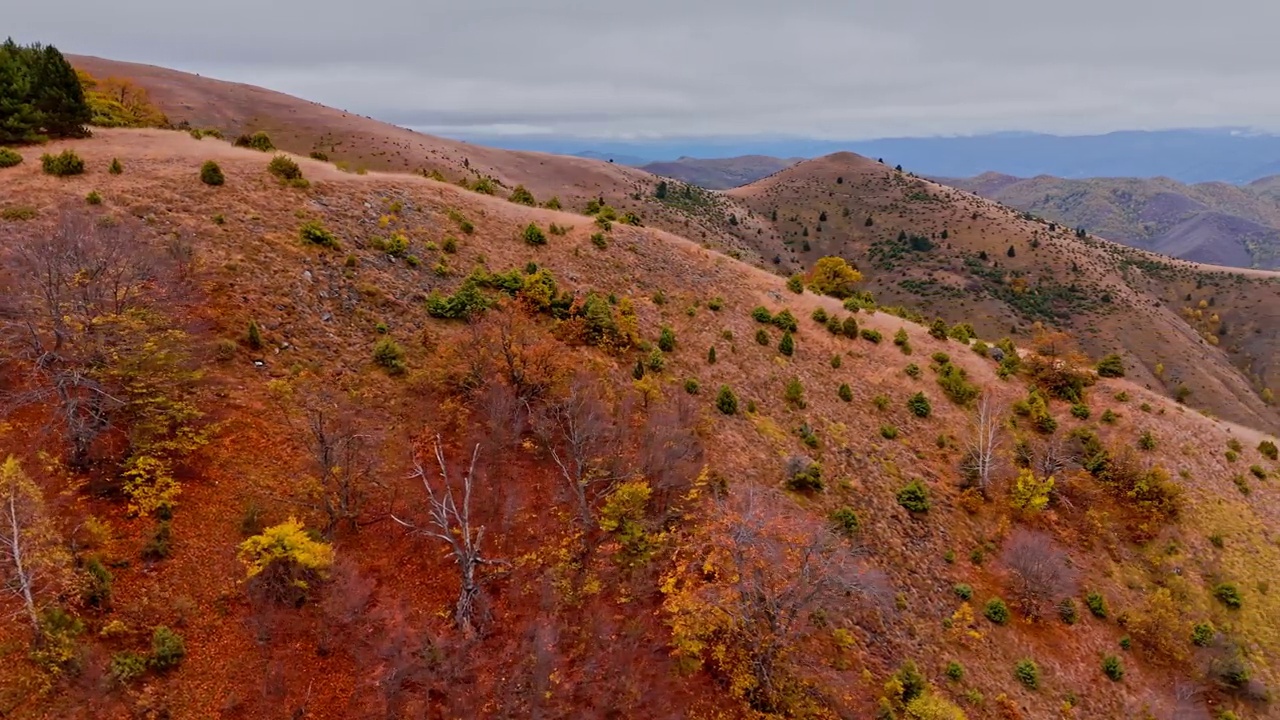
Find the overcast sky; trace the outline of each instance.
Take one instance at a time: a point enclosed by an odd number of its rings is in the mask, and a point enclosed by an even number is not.
[[[624,139],[671,136],[790,135],[835,139],[1031,130],[1069,134],[1178,127],[1243,126],[1280,131],[1280,2],[1273,0],[669,0],[229,0],[207,4],[155,0],[4,0],[2,30],[21,42],[45,41],[65,51],[161,65],[264,86],[395,123],[435,132],[545,134]]]

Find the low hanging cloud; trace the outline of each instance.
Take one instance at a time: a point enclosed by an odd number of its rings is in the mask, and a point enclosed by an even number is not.
[[[361,0],[231,0],[203,9],[166,0],[89,1],[48,0],[6,8],[5,27],[19,42],[48,41],[66,51],[160,65],[263,86],[406,126],[455,134],[559,135],[604,138],[783,135],[836,139],[1025,130],[1073,134],[1125,129],[1225,126],[1280,130],[1280,65],[1275,62],[1275,28],[1280,27],[1280,3],[1257,0],[1165,0],[1078,0],[1069,4],[1016,0],[792,0],[649,0],[645,2],[562,0]]]

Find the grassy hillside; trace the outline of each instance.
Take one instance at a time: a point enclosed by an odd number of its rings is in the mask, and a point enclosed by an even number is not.
[[[990,174],[969,179],[946,179],[942,182],[1073,227],[1085,227],[1101,236],[1141,248],[1189,260],[1229,266],[1270,269],[1280,268],[1280,202],[1268,189],[1276,183],[1274,177],[1239,186],[1222,183],[1185,184],[1165,178],[1145,179],[1111,178],[1068,180],[1046,176],[1026,179]]]
[[[867,287],[883,305],[902,306],[928,320],[941,316],[951,324],[969,322],[985,337],[1029,337],[1037,323],[1070,331],[1095,358],[1115,351],[1125,356],[1133,377],[1146,387],[1181,395],[1188,404],[1236,421],[1276,428],[1277,416],[1262,398],[1280,382],[1280,367],[1274,363],[1280,341],[1274,321],[1280,302],[1280,274],[1202,266],[1132,249],[1013,211],[1004,206],[844,152],[800,164],[728,194],[752,208],[753,217],[769,222],[773,231],[758,235],[743,234],[784,273],[807,271],[820,256],[836,254],[856,264],[868,279]]]
[[[674,235],[516,203],[411,174],[352,173],[300,156],[290,182],[268,172],[270,155],[172,131],[116,130],[39,149],[77,152],[87,172],[66,178],[43,175],[33,151],[4,171],[3,296],[4,492],[22,509],[23,541],[43,573],[32,582],[35,620],[0,625],[2,712],[11,717],[876,717],[1198,717],[1229,707],[1241,718],[1267,715],[1266,693],[1280,678],[1280,607],[1266,584],[1275,562],[1277,464],[1261,433],[1201,416],[1130,379],[1096,379],[1060,336],[1019,336],[1020,367],[895,316],[789,288],[783,279]],[[863,263],[872,287],[890,272]],[[24,619],[23,597],[3,598]]]

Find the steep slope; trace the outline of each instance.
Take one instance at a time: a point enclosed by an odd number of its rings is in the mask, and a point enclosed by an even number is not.
[[[1165,178],[1144,179],[1108,178],[1069,180],[1047,176],[1025,179],[989,174],[969,179],[939,179],[944,183],[1074,227],[1086,227],[1102,236],[1140,248],[1193,261],[1241,267],[1271,269],[1280,268],[1280,199],[1266,191],[1275,181],[1268,177],[1243,186],[1214,183],[1188,185]]]
[[[1185,385],[1189,404],[1240,422],[1275,428],[1277,414],[1258,397],[1265,389],[1280,386],[1280,337],[1274,324],[1280,309],[1280,275],[1230,270],[1177,261],[1089,237],[1080,238],[1069,228],[1024,216],[998,204],[849,153],[841,153],[798,164],[771,177],[727,194],[750,206],[756,218],[770,219],[774,232],[745,238],[786,272],[807,271],[819,257],[836,254],[858,264],[880,303],[901,306],[953,323],[970,322],[986,337],[1027,335],[1036,322],[1071,330],[1091,355],[1123,352],[1143,384],[1172,393]],[[1000,184],[998,176],[985,181]]]
[[[251,85],[223,81],[158,67],[85,56],[68,56],[75,66],[99,78],[123,77],[144,88],[172,123],[219,130],[227,137],[265,131],[277,147],[305,156],[316,151],[350,172],[380,171],[438,173],[450,181],[474,182],[485,177],[494,179],[496,193],[506,197],[519,184],[528,189],[539,203],[556,198],[567,208],[582,210],[593,199],[601,198],[621,213],[636,212],[644,223],[683,233],[745,257],[750,250],[724,230],[727,216],[741,213],[726,200],[702,194],[698,203],[661,203],[652,196],[659,179],[640,169],[588,158],[498,149],[432,136]]]
[[[759,155],[749,155],[729,158],[700,158],[682,157],[674,161],[650,163],[642,166],[644,170],[657,175],[676,179],[708,189],[727,189],[749,184],[799,162],[800,158],[785,159]]]
[[[99,131],[94,138],[40,149],[78,151],[89,172],[67,179],[44,176],[32,161],[0,172],[6,206],[28,208],[3,220],[5,322],[47,322],[15,312],[33,301],[21,251],[60,236],[59,221],[84,214],[92,222],[70,226],[84,260],[141,256],[157,262],[144,277],[71,273],[75,318],[99,300],[100,283],[128,290],[85,327],[70,324],[59,363],[72,362],[77,345],[130,350],[93,329],[167,317],[186,331],[142,338],[143,365],[110,351],[83,368],[104,382],[128,372],[121,396],[133,408],[83,472],[58,461],[68,446],[43,420],[58,420],[56,400],[29,402],[39,378],[24,335],[7,335],[0,390],[27,403],[4,418],[0,455],[14,454],[42,491],[54,521],[43,537],[74,557],[79,584],[46,597],[69,621],[44,620],[46,653],[28,657],[29,628],[0,625],[2,708],[11,717],[333,718],[418,716],[872,717],[878,704],[913,711],[959,702],[974,716],[1058,717],[1064,704],[1082,717],[1166,717],[1228,706],[1247,716],[1265,709],[1258,697],[1280,679],[1280,599],[1264,587],[1279,556],[1267,538],[1280,524],[1275,462],[1254,449],[1263,435],[1197,415],[1126,380],[1103,380],[1086,391],[1087,421],[1056,399],[1024,418],[1010,403],[1028,396],[1022,375],[1001,381],[991,360],[887,313],[848,313],[836,299],[789,292],[781,279],[658,230],[615,225],[599,243],[592,218],[519,205],[414,175],[341,173],[328,164],[297,157],[307,188],[272,178],[263,154],[167,131]],[[141,496],[117,474],[157,405],[174,339],[200,369],[189,401],[206,413],[208,439],[180,465],[181,495],[161,514],[127,512]],[[329,472],[355,481],[365,500],[327,535],[338,562],[274,602],[236,557],[244,537],[290,517],[324,528]],[[429,529],[424,485],[441,488],[432,469],[415,476],[409,461],[416,437],[429,462],[432,437],[441,437],[456,492],[471,449],[477,484],[466,503],[489,558],[474,634],[452,625],[460,578],[447,538],[408,530],[392,518]],[[347,394],[359,410],[350,417],[378,460],[366,477],[314,462],[309,404],[323,388]],[[963,488],[962,465],[979,387],[988,392],[1001,442],[985,493]],[[1048,489],[1013,483],[1017,450],[1058,477]],[[791,351],[780,352],[785,321],[760,324],[755,307],[799,317]],[[831,332],[810,318],[817,310],[854,321],[863,338]],[[575,441],[586,447],[586,485],[564,480]],[[1051,584],[1035,582],[1019,551],[1057,569]],[[440,292],[477,309],[473,324],[431,316],[457,310]],[[500,298],[517,278],[519,300],[480,313],[477,297]],[[132,303],[169,281],[174,287],[144,313]],[[200,165],[218,161],[226,183],[201,184]],[[528,223],[567,228],[531,245]],[[1140,502],[1127,499],[1124,482],[1148,481]],[[1206,648],[1190,643],[1192,622],[1205,626]],[[902,331],[910,348],[869,339]],[[544,270],[576,299],[562,305]],[[158,269],[163,257],[179,264],[171,282]],[[839,157],[831,168],[875,170]],[[1089,595],[1096,618],[1070,599]],[[1237,474],[1244,463],[1272,482]],[[1134,443],[1148,449],[1124,465]]]

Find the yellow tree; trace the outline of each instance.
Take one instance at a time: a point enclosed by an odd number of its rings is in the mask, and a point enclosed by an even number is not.
[[[0,466],[0,579],[6,581],[0,586],[18,598],[36,636],[40,637],[40,613],[48,599],[55,596],[70,580],[70,560],[46,512],[40,490],[26,474],[13,456],[9,456]]]
[[[863,279],[860,272],[852,267],[842,258],[834,256],[827,256],[818,260],[809,276],[808,286],[813,292],[843,299],[853,295],[855,285]]]

